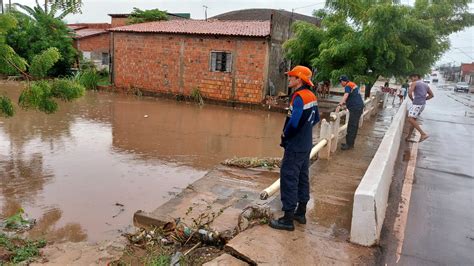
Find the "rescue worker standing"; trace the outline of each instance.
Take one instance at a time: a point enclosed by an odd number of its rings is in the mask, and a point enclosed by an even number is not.
[[[311,80],[312,73],[309,68],[302,66],[297,66],[287,73],[289,81],[288,87],[294,91],[290,97],[290,107],[288,116],[286,119],[281,137],[281,146],[285,149],[280,172],[280,182],[281,198],[284,214],[281,218],[270,221],[270,226],[275,229],[293,231],[294,229],[294,220],[302,224],[306,223],[305,215],[307,203],[310,197],[309,192],[309,157],[312,146],[312,127],[320,121],[316,97],[310,89],[314,86]]]
[[[339,109],[345,104],[349,112],[349,119],[348,123],[346,139],[346,143],[341,146],[341,150],[348,150],[354,148],[355,140],[357,135],[359,123],[360,118],[363,112],[364,107],[364,103],[361,96],[359,91],[359,87],[353,82],[349,80],[347,76],[344,75],[339,78],[339,80],[344,89],[344,95],[342,99],[339,103],[335,111],[339,113]]]

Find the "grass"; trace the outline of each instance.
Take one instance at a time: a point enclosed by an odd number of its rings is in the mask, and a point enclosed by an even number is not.
[[[201,93],[199,89],[198,88],[194,88],[191,93],[191,98],[200,105],[203,105],[204,103],[204,101]]]
[[[3,248],[3,253],[7,252],[10,255],[6,256],[3,256],[0,261],[0,264],[9,263],[16,264],[22,262],[29,262],[34,258],[40,255],[39,249],[45,247],[47,241],[43,240],[35,241],[24,239],[17,237],[12,237],[5,235],[7,234],[0,233],[0,247]]]

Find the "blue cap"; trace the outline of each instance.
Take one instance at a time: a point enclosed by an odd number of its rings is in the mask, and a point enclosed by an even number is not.
[[[349,78],[345,75],[341,75],[343,76],[340,76],[339,80],[340,82],[343,81],[349,81]]]

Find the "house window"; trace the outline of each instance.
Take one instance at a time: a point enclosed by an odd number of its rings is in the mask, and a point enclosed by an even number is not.
[[[83,59],[86,60],[91,60],[91,52],[87,51],[83,51],[82,53],[83,55]]]
[[[232,58],[232,54],[229,52],[211,52],[211,58],[210,71],[215,72],[231,72]]]
[[[109,63],[109,54],[107,53],[102,53],[102,65],[108,65]]]

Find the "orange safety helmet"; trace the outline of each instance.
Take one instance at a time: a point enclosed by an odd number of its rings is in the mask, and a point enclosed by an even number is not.
[[[312,71],[308,68],[307,67],[298,65],[299,66],[295,66],[291,71],[285,73],[289,76],[292,76],[300,78],[304,82],[312,87],[314,86],[314,85],[311,80],[312,75]]]

